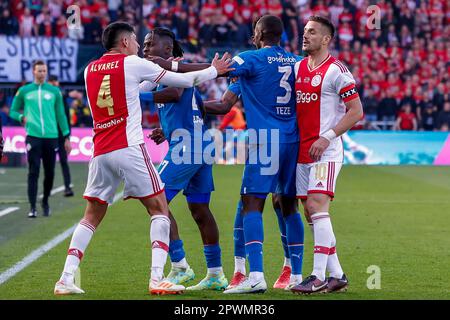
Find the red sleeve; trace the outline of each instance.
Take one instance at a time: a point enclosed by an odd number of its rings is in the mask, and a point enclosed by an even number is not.
[[[227,113],[224,117],[220,126],[219,125],[219,130],[221,130],[225,129],[228,125],[234,118],[236,115],[236,110],[231,110],[231,111]]]

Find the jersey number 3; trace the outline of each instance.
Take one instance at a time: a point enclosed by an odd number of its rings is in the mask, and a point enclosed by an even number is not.
[[[99,91],[97,99],[97,106],[100,108],[108,108],[108,115],[110,116],[114,115],[114,110],[113,108],[114,104],[113,99],[111,95],[111,90],[110,75],[105,75],[103,78]]]
[[[288,104],[291,98],[292,89],[290,84],[289,84],[288,80],[292,72],[292,68],[289,66],[278,66],[278,71],[283,74],[283,75],[280,81],[280,87],[286,90],[286,94],[283,96],[277,96],[277,103],[280,104]]]

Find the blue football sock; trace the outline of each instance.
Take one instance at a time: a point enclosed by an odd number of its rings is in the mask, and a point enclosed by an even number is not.
[[[242,203],[240,200],[237,207],[234,225],[234,256],[236,257],[240,257],[244,258],[246,257],[245,248],[245,242],[243,224],[243,217],[241,214],[242,207]]]
[[[302,273],[303,254],[304,248],[303,244],[304,242],[304,226],[299,213],[289,215],[285,218],[287,234],[287,238],[290,255],[291,258],[292,274],[297,275],[303,274]]]
[[[170,241],[169,246],[169,255],[172,263],[173,262],[178,262],[185,258],[185,252],[183,246],[183,241],[180,239],[176,240]]]
[[[276,208],[275,211],[277,216],[279,229],[280,231],[282,244],[283,246],[284,254],[285,258],[290,258],[289,250],[287,241],[286,230],[286,223],[284,219],[283,215],[280,208]]]
[[[243,221],[245,240],[245,250],[247,255],[250,268],[250,272],[263,272],[263,246],[264,236],[262,214],[261,212],[254,211],[248,213],[244,216]]]
[[[214,244],[210,245],[204,245],[204,254],[206,259],[207,267],[208,268],[213,268],[220,267],[222,266],[221,261],[221,249],[219,244]]]

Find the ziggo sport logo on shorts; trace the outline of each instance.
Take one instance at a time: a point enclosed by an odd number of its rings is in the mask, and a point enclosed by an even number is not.
[[[318,99],[318,95],[315,93],[305,93],[299,90],[297,91],[296,92],[296,102],[299,103],[309,103],[313,101],[317,101]]]

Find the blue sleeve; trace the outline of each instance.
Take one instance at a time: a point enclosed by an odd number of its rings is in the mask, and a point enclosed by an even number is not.
[[[296,60],[297,62],[302,60],[304,57],[299,55],[295,55]]]
[[[254,71],[255,57],[256,51],[247,51],[241,53],[233,58],[234,63],[231,67],[231,68],[235,68],[235,70],[230,72],[230,77],[248,76],[252,75],[253,71]]]
[[[231,91],[233,93],[237,96],[239,97],[241,94],[241,89],[240,82],[238,81],[234,82],[233,82],[228,86],[227,90]]]
[[[153,103],[154,101],[154,97],[153,92],[143,92],[145,93],[140,93],[140,99],[143,101]]]

